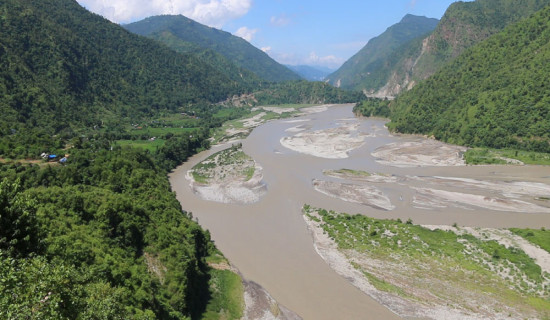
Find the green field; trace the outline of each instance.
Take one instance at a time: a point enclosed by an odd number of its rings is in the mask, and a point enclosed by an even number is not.
[[[467,151],[464,156],[467,164],[507,164],[506,158],[518,160],[525,164],[536,165],[550,165],[550,154],[537,152],[517,150],[498,149],[480,148],[472,148]]]
[[[123,147],[128,146],[136,148],[139,148],[153,152],[155,151],[166,142],[162,139],[157,139],[153,141],[147,140],[118,140],[115,142],[115,146],[119,146]]]

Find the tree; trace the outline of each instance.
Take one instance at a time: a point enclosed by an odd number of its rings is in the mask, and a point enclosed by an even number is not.
[[[21,256],[25,256],[32,252],[39,252],[41,249],[40,235],[36,220],[36,208],[33,200],[21,192],[20,181],[11,182],[5,178],[0,184],[0,249],[4,250],[17,257]]]

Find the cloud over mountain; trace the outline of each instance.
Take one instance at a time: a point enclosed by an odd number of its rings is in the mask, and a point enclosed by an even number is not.
[[[131,22],[149,16],[167,14],[180,14],[197,21],[210,26],[220,28],[227,22],[245,15],[250,9],[252,5],[252,0],[113,0],[109,1],[99,0],[78,0],[79,3],[91,11],[95,12],[114,22],[121,23]]]

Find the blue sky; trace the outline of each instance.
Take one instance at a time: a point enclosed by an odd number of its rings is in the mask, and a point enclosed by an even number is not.
[[[455,0],[340,0],[336,1],[304,0],[109,0],[77,0],[81,5],[117,23],[126,23],[136,21],[152,15],[165,14],[182,14],[201,23],[227,31],[244,38],[257,47],[263,50],[280,63],[293,65],[304,64],[337,68],[365,45],[368,40],[382,33],[390,26],[398,22],[408,13],[440,19],[447,8]]]

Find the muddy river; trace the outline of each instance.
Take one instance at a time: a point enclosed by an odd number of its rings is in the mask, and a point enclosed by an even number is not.
[[[243,143],[243,150],[262,166],[267,192],[257,203],[243,205],[218,203],[204,200],[193,194],[185,175],[190,168],[214,152],[219,151],[220,147],[198,154],[174,171],[169,178],[184,209],[192,212],[202,226],[210,231],[217,246],[245,277],[263,286],[277,301],[306,319],[393,319],[397,316],[354,287],[332,270],[315,251],[312,240],[301,214],[303,204],[350,213],[361,213],[375,218],[412,219],[415,224],[476,226],[489,227],[550,227],[550,203],[544,199],[550,196],[550,167],[530,166],[395,166],[374,157],[371,153],[387,144],[419,141],[417,137],[392,136],[385,128],[382,120],[354,118],[351,105],[329,107],[326,111],[297,118],[269,122],[255,129]],[[352,186],[358,182],[340,180],[322,173],[326,170],[337,170],[343,168],[361,170],[393,178],[368,184],[374,187],[392,203],[386,209],[343,200],[318,191],[313,186],[314,181],[345,183]],[[303,133],[330,132],[325,136],[330,140],[332,129],[353,127],[349,134],[353,148],[349,150],[336,150],[329,158],[321,152],[298,152],[293,146],[300,142],[284,140],[298,135],[306,144],[315,142]]]

